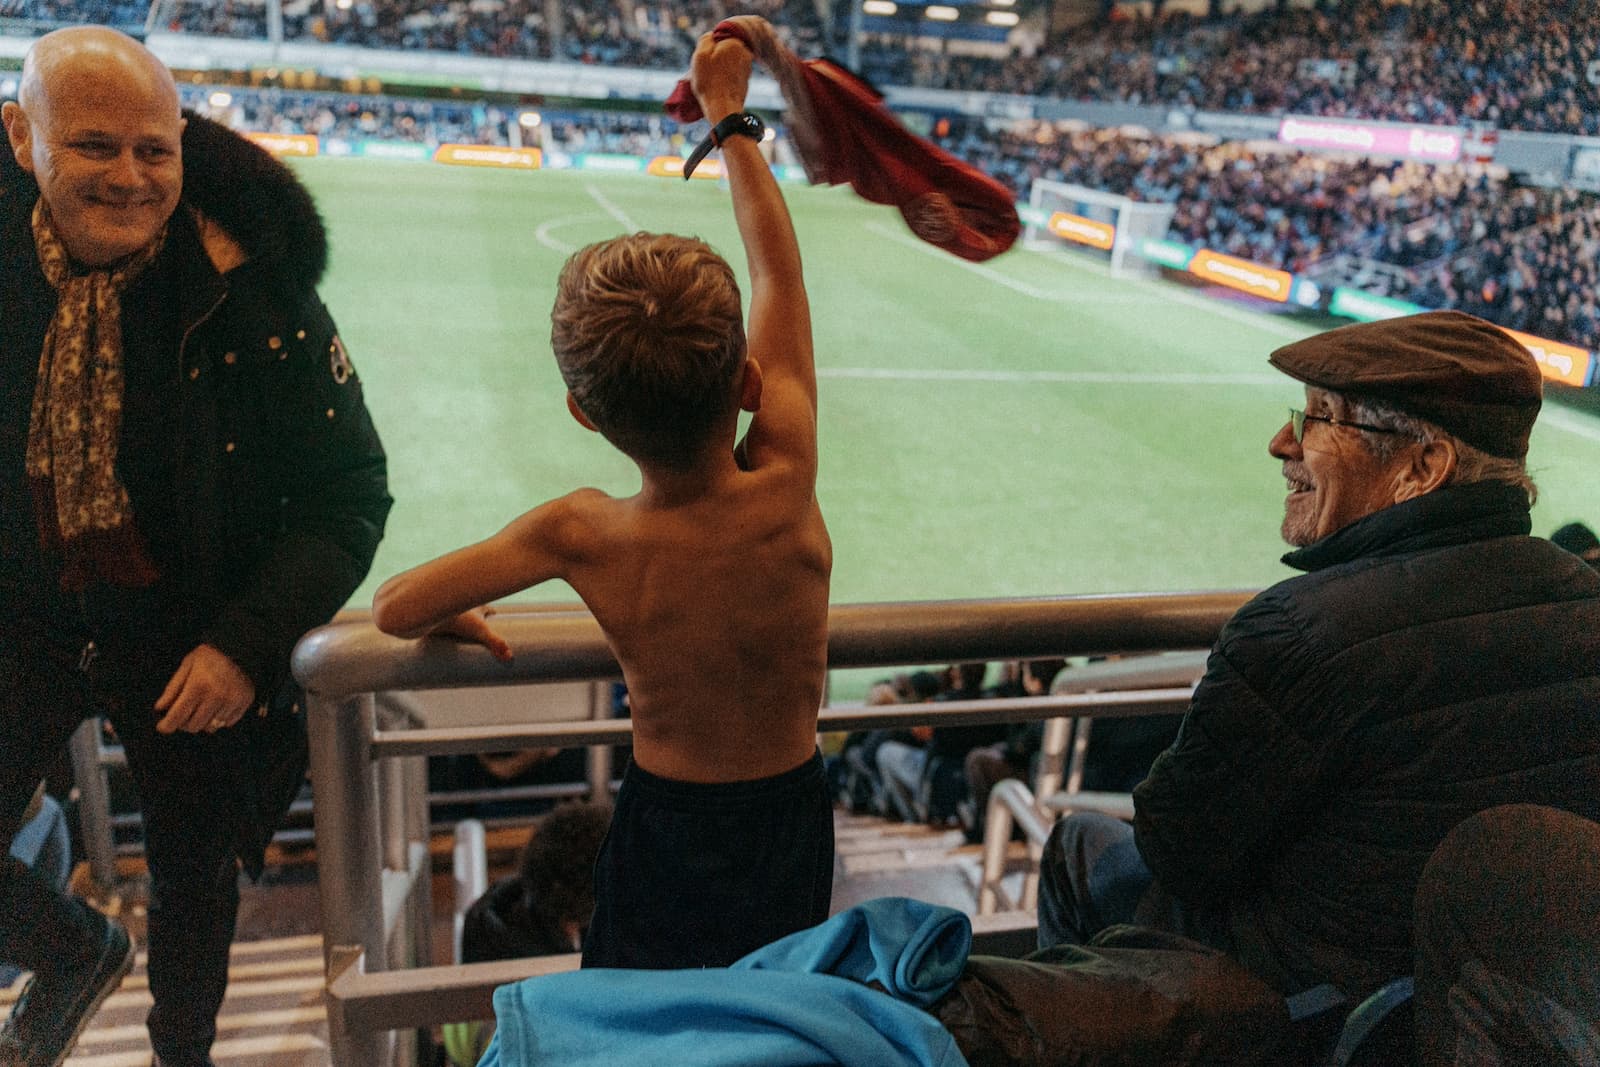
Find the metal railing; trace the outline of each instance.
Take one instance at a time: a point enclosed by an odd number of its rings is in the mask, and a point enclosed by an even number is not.
[[[1046,724],[1032,789],[1016,778],[996,783],[989,795],[984,816],[983,855],[978,897],[978,915],[990,915],[1002,911],[1032,912],[1036,909],[1041,854],[1054,822],[1067,812],[1091,810],[1131,820],[1133,812],[1131,796],[1123,793],[1088,792],[1081,790],[1094,717],[1103,717],[1090,712],[1071,718],[1055,718]],[[1189,694],[1202,676],[1208,654],[1199,652],[1098,664],[1059,673],[1051,689],[1054,694],[1103,692],[1117,690],[1177,689]],[[1002,885],[1009,869],[1008,849],[1014,827],[1023,832],[1027,855],[1021,891],[1014,897]],[[1187,695],[1177,710],[1187,707]]]
[[[330,1050],[334,1067],[366,1067],[407,1061],[407,1052],[386,1030],[485,1016],[494,985],[574,965],[571,957],[429,968],[431,906],[427,898],[430,869],[425,812],[419,819],[422,758],[428,754],[613,744],[630,739],[632,722],[620,720],[425,729],[396,728],[379,720],[374,693],[615,678],[618,669],[596,621],[582,609],[505,610],[495,622],[515,653],[510,664],[493,659],[485,649],[441,640],[405,641],[385,636],[365,621],[338,622],[309,633],[294,650],[293,673],[307,690],[316,841],[328,986]],[[840,605],[830,611],[829,666],[843,668],[1205,648],[1250,593],[1220,592]],[[941,725],[1026,721],[1070,715],[1125,715],[1182,709],[1190,692],[1187,686],[1163,690],[823,710],[820,730],[872,729],[935,722]]]

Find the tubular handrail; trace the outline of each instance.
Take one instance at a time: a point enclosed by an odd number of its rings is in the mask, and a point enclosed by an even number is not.
[[[489,751],[525,745],[604,745],[628,739],[631,722],[594,720],[436,730],[415,728],[379,714],[377,695],[412,690],[608,679],[621,674],[597,623],[587,612],[563,605],[501,611],[494,623],[514,651],[512,663],[502,663],[478,646],[437,639],[406,641],[388,637],[360,618],[342,619],[305,635],[291,657],[294,675],[306,689],[322,920],[328,977],[330,1050],[335,1067],[373,1067],[393,1061],[396,1045],[379,1031],[400,999],[440,981],[436,968],[402,977],[394,969],[428,961],[429,867],[422,758],[432,753]],[[829,667],[844,668],[1206,648],[1251,592],[1207,592],[838,605],[830,609]],[[1187,686],[1139,691],[832,710],[823,714],[824,729],[861,728],[938,721],[943,724],[1028,720],[1062,715],[1139,714],[1181,708],[1191,691]]]
[[[835,605],[830,611],[829,668],[877,667],[921,663],[1014,659],[1210,647],[1222,625],[1253,593],[1240,591],[1197,592],[881,603]],[[292,673],[308,691],[333,699],[380,691],[482,686],[619,677],[621,673],[595,620],[587,611],[565,607],[530,610],[519,606],[503,609],[493,623],[513,649],[513,661],[501,664],[480,647],[443,640],[410,641],[386,636],[364,621],[340,621],[310,632],[295,648]]]

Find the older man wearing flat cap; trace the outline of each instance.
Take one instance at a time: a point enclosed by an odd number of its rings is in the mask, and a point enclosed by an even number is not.
[[[1541,403],[1541,375],[1531,354],[1497,327],[1463,313],[1439,312],[1334,330],[1274,351],[1271,364],[1305,385],[1305,399],[1268,443],[1289,486],[1281,534],[1294,548],[1283,562],[1306,573],[1270,587],[1242,608],[1223,630],[1176,739],[1134,792],[1134,826],[1086,814],[1062,820],[1048,844],[1040,894],[1040,944],[1084,942],[1110,923],[1131,921],[1163,927],[1220,948],[1285,994],[1330,982],[1355,999],[1413,968],[1412,903],[1425,862],[1454,825],[1480,811],[1506,803],[1537,804],[1595,819],[1600,807],[1600,576],[1576,557],[1528,533],[1534,488],[1524,466],[1529,437]]]

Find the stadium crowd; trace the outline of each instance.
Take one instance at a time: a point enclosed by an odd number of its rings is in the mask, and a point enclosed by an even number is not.
[[[699,36],[729,14],[761,14],[780,27],[791,45],[807,53],[821,50],[823,27],[812,0],[761,0],[735,5],[718,0],[690,0],[677,4],[624,4],[599,0],[555,5],[539,0],[347,0],[332,4],[285,4],[283,26],[285,40],[306,40],[371,48],[436,51],[504,58],[550,60],[633,67],[683,69]],[[177,0],[165,25],[169,31],[251,38],[267,36],[266,4],[247,0]],[[55,0],[3,0],[8,3],[39,7]]]
[[[1492,4],[1479,0],[1325,0],[1314,8],[1221,13],[1205,20],[1186,13],[1100,20],[1055,36],[1033,53],[1014,47],[1001,59],[931,50],[904,36],[874,36],[863,44],[863,74],[876,83],[1247,112],[1289,112],[1441,124],[1488,123],[1508,130],[1600,134],[1600,89],[1589,79],[1600,36],[1600,9],[1548,0]],[[736,8],[719,0],[650,5],[593,0],[556,7],[534,0],[358,0],[330,7],[288,5],[284,36],[355,45],[682,69],[698,35]],[[814,0],[758,0],[737,10],[765,15],[805,54],[843,54],[843,42],[834,35],[848,23],[826,5],[826,20]],[[264,6],[239,0],[181,0],[172,11],[169,30],[264,36]],[[55,0],[4,0],[4,5],[43,18],[77,18]],[[563,24],[547,25],[550,11],[560,11]]]
[[[945,147],[978,165],[1024,196],[1035,179],[1046,178],[1176,206],[1168,237],[1298,273],[1313,272],[1340,256],[1395,268],[1375,275],[1366,287],[1431,308],[1465,310],[1510,327],[1594,349],[1600,345],[1600,318],[1593,295],[1600,244],[1600,199],[1584,192],[1526,187],[1492,167],[1434,165],[1295,152],[1267,144],[1231,142],[1217,144],[1041,123],[1001,124],[958,122],[940,139]]]
[[[447,143],[505,146],[512,143],[510,130],[522,111],[480,100],[444,100],[273,89],[208,87],[185,85],[179,89],[186,107],[241,130],[279,134],[307,134],[334,140],[369,140],[407,142],[434,147]],[[684,138],[680,124],[662,115],[625,112],[542,112],[541,127],[521,133],[519,142],[571,153],[616,153],[648,157],[681,152]]]
[[[1159,20],[1135,18],[1095,23],[1064,33],[1031,56],[1014,51],[1003,59],[913,51],[897,39],[877,38],[863,60],[864,74],[884,83],[1245,112],[1286,112],[1440,124],[1486,122],[1505,129],[1592,134],[1600,130],[1600,92],[1588,77],[1600,36],[1600,10],[1549,0],[1491,4],[1478,0],[1421,0],[1408,4],[1371,0],[1332,0],[1312,8],[1224,14],[1203,20],[1182,12]]]

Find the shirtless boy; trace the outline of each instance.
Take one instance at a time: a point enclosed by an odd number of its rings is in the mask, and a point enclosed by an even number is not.
[[[824,683],[831,546],[815,494],[817,395],[808,307],[797,243],[783,199],[753,136],[728,135],[721,152],[752,281],[747,343],[736,281],[727,263],[699,240],[639,233],[581,249],[562,270],[553,316],[552,344],[577,422],[600,433],[639,466],[643,488],[627,499],[584,488],[529,511],[496,535],[388,580],[374,599],[374,622],[387,633],[409,637],[442,633],[481,642],[504,659],[511,653],[478,606],[552,578],[574,587],[603,628],[627,683],[634,725],[633,754],[597,866],[595,915],[584,945],[584,966],[660,968],[727,965],[758,946],[826,919],[834,867],[831,810],[814,731]],[[694,54],[690,83],[711,123],[742,113],[752,59],[744,44],[705,37]],[[734,448],[740,409],[755,413],[745,438]]]

